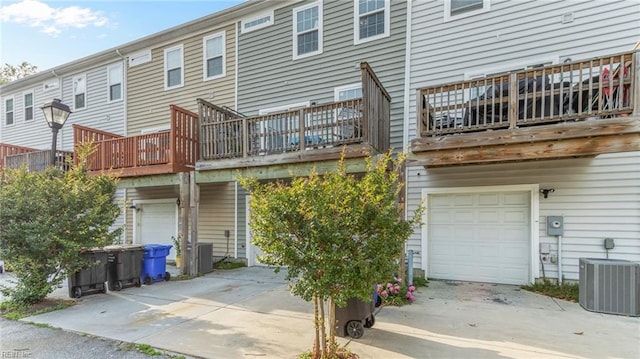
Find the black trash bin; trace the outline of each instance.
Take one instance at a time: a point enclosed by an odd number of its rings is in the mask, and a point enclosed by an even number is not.
[[[97,249],[83,250],[79,254],[82,258],[94,264],[88,267],[68,276],[68,290],[70,298],[79,298],[84,295],[99,293],[106,293],[106,288],[105,283],[107,279],[107,254],[103,249],[95,248]]]
[[[108,257],[108,273],[107,277],[108,287],[110,291],[119,291],[124,288],[133,286],[140,287],[142,283],[140,279],[144,249],[143,245],[136,245],[128,244],[126,245],[114,245],[105,247]]]
[[[365,302],[357,298],[350,298],[344,308],[335,307],[336,328],[336,335],[342,337],[349,336],[355,339],[361,338],[364,333],[364,328],[369,328],[373,326],[375,322],[374,312],[375,310],[375,305],[373,301],[369,302]]]

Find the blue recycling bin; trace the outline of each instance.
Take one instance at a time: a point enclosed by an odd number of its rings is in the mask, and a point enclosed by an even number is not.
[[[142,268],[140,277],[143,282],[148,285],[158,281],[170,281],[170,273],[166,271],[166,258],[169,254],[172,245],[149,244],[144,246],[144,253],[142,261]]]

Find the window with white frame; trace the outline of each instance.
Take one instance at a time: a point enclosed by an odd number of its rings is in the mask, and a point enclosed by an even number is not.
[[[12,125],[14,122],[14,99],[12,98],[9,98],[5,99],[5,124],[8,125]]]
[[[322,47],[323,43],[322,36],[323,29],[322,18],[322,2],[314,2],[314,3],[293,9],[293,58],[296,59],[322,53]]]
[[[122,88],[123,76],[123,69],[122,64],[117,64],[107,68],[108,80],[108,96],[109,102],[121,100],[123,97],[122,93],[123,87]]]
[[[361,83],[352,84],[338,87],[334,88],[334,101],[343,101],[352,99],[361,98],[362,96],[362,87]]]
[[[34,116],[34,94],[31,90],[31,92],[25,92],[23,95],[24,118],[24,121],[29,121],[33,120]]]
[[[390,0],[355,0],[354,5],[354,41],[356,44],[381,38],[388,37],[390,32]]]
[[[184,72],[183,63],[183,45],[172,47],[164,50],[164,59],[165,81],[165,89],[170,89],[184,86],[183,85]]]
[[[274,22],[274,11],[272,10],[267,12],[258,14],[249,18],[241,20],[241,33],[245,33],[260,29],[272,25]]]
[[[480,13],[488,11],[490,8],[490,0],[444,0],[445,11],[445,15],[444,13],[445,20],[461,18],[474,15]]]
[[[74,76],[73,79],[73,98],[74,110],[84,109],[87,106],[86,101],[86,75],[82,75]]]
[[[225,32],[216,34],[205,37],[203,40],[204,57],[203,62],[204,80],[209,80],[225,76]]]

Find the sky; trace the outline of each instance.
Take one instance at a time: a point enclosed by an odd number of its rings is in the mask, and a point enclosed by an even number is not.
[[[71,1],[49,0],[0,0],[0,64],[18,65],[25,61],[37,66],[38,71],[49,69],[129,42],[245,2],[241,0],[87,0]]]

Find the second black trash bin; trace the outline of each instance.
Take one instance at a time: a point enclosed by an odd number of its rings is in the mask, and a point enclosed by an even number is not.
[[[350,298],[344,308],[335,307],[336,328],[336,335],[342,337],[349,336],[355,339],[361,338],[364,333],[364,328],[371,328],[375,323],[374,311],[375,307],[374,302],[365,302],[357,298]]]
[[[109,291],[119,291],[124,288],[133,286],[140,287],[141,283],[140,276],[141,272],[144,249],[143,245],[136,245],[129,244],[125,245],[114,245],[105,247],[108,257],[108,274],[107,278]]]
[[[79,298],[83,295],[97,293],[105,293],[106,291],[105,283],[107,279],[107,254],[104,250],[98,248],[94,249],[81,251],[79,254],[82,258],[92,263],[88,268],[83,269],[68,276],[68,289],[70,298]]]

